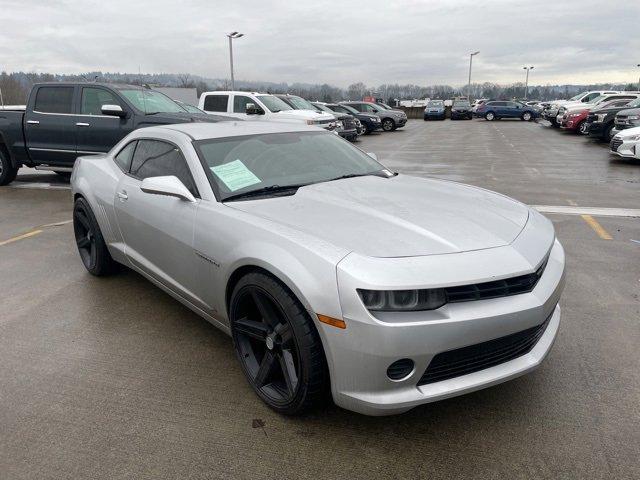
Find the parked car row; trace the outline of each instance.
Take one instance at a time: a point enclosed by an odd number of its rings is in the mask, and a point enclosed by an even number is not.
[[[519,118],[525,121],[529,121],[539,117],[540,108],[533,102],[525,103],[517,101],[511,101],[480,99],[471,104],[466,98],[461,99],[453,99],[451,109],[451,119],[472,119],[474,116],[484,118],[489,121],[498,120],[504,118]],[[444,120],[446,116],[445,111],[445,105],[443,100],[430,100],[424,110],[424,120],[437,119]]]
[[[318,126],[330,130],[336,130],[341,136],[354,141],[358,134],[368,134],[376,130],[392,131],[404,126],[408,118],[403,111],[394,109],[385,104],[360,101],[353,101],[334,103],[311,102],[296,95],[282,94],[275,95],[262,93],[233,91],[204,92],[200,97],[199,108],[208,113],[231,116],[257,120],[299,122]]]
[[[638,145],[640,141],[640,92],[634,91],[587,91],[579,94],[568,100],[560,100],[547,103],[541,116],[547,120],[555,127],[602,141],[609,142],[611,153],[624,157],[640,159],[640,149]]]
[[[21,166],[53,171],[63,176],[69,176],[77,156],[91,154],[105,154],[126,135],[139,128],[160,125],[196,122],[217,122],[227,120],[255,120],[316,126],[336,133],[352,142],[360,135],[368,134],[377,130],[392,131],[405,125],[408,118],[403,111],[393,109],[387,105],[367,102],[313,103],[294,95],[276,95],[254,92],[230,91],[205,92],[200,96],[198,107],[173,100],[164,94],[145,87],[122,84],[76,82],[77,83],[54,83],[34,84],[26,106],[7,106],[0,109],[0,185],[7,185],[14,180]]]

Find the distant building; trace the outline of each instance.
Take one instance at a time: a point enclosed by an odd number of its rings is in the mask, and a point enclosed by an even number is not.
[[[151,87],[155,90],[160,92],[177,101],[196,106],[198,105],[198,97],[196,88],[167,87]]]

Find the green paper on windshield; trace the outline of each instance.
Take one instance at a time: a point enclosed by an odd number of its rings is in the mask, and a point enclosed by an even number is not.
[[[234,161],[214,167],[210,167],[214,174],[233,192],[248,186],[256,184],[262,181],[248,169],[241,160],[237,159]]]

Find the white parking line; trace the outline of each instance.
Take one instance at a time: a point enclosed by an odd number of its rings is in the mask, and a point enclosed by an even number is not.
[[[558,206],[532,205],[532,207],[542,213],[574,215],[588,215],[610,217],[626,217],[633,218],[640,217],[640,209],[614,208],[590,207],[566,206]]]

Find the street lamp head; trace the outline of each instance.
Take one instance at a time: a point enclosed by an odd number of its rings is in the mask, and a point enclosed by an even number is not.
[[[476,55],[480,53],[480,51],[476,51],[476,52],[471,53],[471,57],[472,56]]]
[[[226,35],[230,38],[239,38],[245,35],[241,33],[240,33],[236,31]]]

